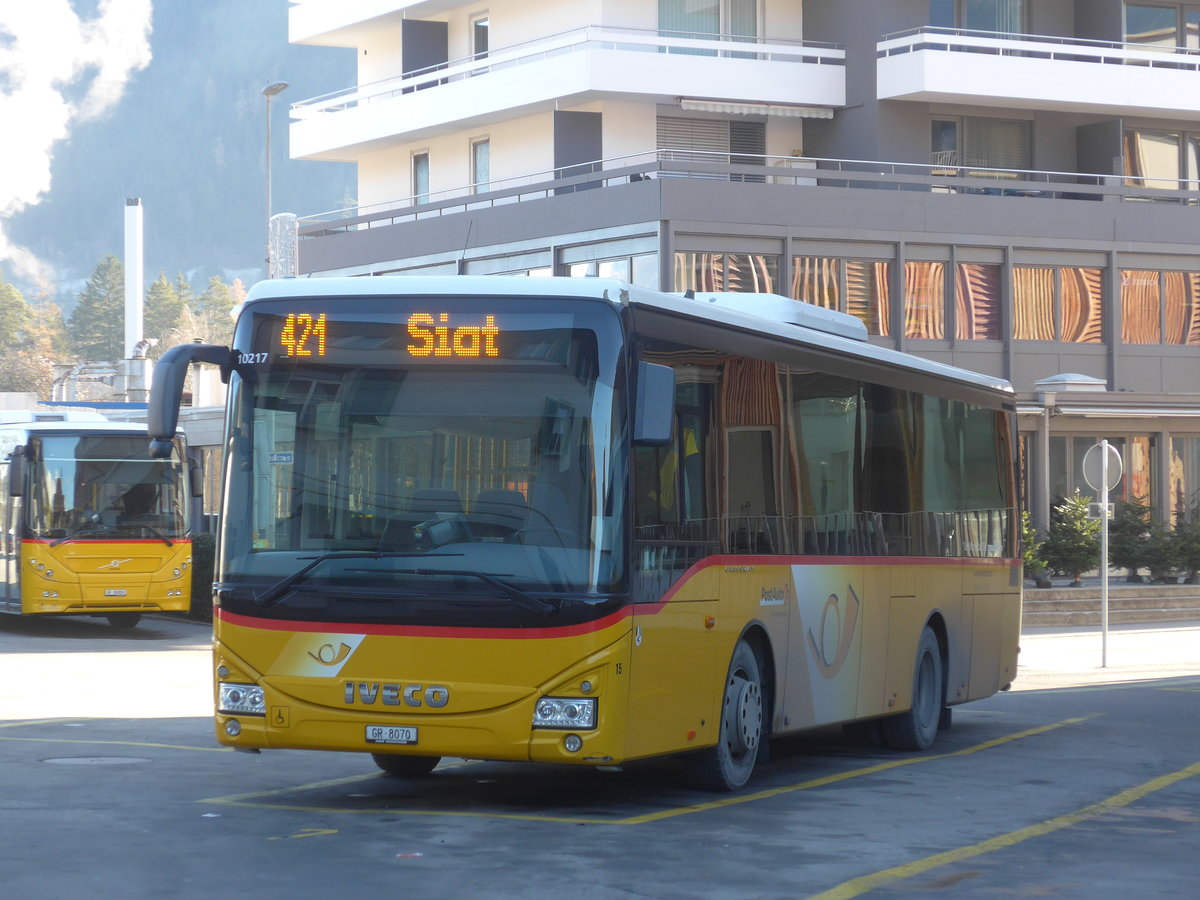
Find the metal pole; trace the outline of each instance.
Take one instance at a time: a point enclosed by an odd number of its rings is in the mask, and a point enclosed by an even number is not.
[[[1102,667],[1107,667],[1107,651],[1109,596],[1108,586],[1109,530],[1108,512],[1109,494],[1108,480],[1109,464],[1109,446],[1106,439],[1101,439],[1101,489],[1100,493],[1101,515],[1101,537],[1100,564],[1102,615]]]
[[[274,82],[263,88],[262,93],[265,99],[265,164],[266,186],[265,211],[266,232],[265,277],[271,278],[271,242],[270,225],[272,205],[272,167],[271,144],[271,121],[270,112],[271,98],[284,90],[289,86],[287,82]]]

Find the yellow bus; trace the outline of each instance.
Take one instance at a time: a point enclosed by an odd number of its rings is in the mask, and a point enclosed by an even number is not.
[[[214,603],[216,735],[237,749],[298,748],[366,752],[391,775],[423,776],[444,757],[610,766],[648,757],[683,755],[697,785],[732,791],[746,784],[768,739],[818,727],[876,719],[889,746],[928,749],[954,706],[1005,689],[1015,676],[1020,609],[1012,389],[1007,383],[873,345],[856,318],[768,294],[672,295],[599,279],[464,277],[342,278],[264,282],[252,289],[239,315],[232,349],[203,344],[171,348],[155,370],[148,429],[155,448],[174,432],[183,374],[193,362],[219,363],[229,376],[227,451]]]
[[[153,460],[148,453],[144,425],[106,421],[103,416],[85,411],[42,412],[0,411],[0,514],[4,529],[4,577],[0,597],[0,612],[27,615],[71,615],[104,616],[114,628],[133,628],[146,611],[186,612],[190,607],[192,554],[187,512],[189,475],[182,439],[171,437],[167,457]]]

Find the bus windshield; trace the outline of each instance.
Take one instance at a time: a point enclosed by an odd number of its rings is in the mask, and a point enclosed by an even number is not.
[[[31,439],[30,481],[25,521],[33,537],[50,540],[125,539],[175,540],[186,536],[185,505],[182,469],[178,449],[170,460],[149,459],[146,441],[138,434],[111,434],[107,435],[45,435]]]
[[[231,381],[231,425],[226,477],[220,581],[255,612],[279,616],[430,620],[474,600],[532,615],[551,608],[533,594],[609,594],[619,589],[623,566],[624,416],[618,385],[620,346],[617,315],[601,304],[526,300],[500,307],[477,300],[446,304],[452,313],[429,312],[405,299],[365,307],[354,300],[328,305],[324,311],[286,312],[262,303],[238,329],[240,366]]]

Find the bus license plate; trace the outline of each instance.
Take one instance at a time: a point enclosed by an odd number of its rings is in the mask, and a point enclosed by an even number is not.
[[[414,745],[418,743],[418,731],[417,727],[398,726],[366,725],[365,730],[366,743],[377,744]]]

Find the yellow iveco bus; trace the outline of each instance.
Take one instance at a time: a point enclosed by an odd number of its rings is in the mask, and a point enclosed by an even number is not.
[[[101,415],[82,411],[44,412],[4,411],[0,413],[0,515],[4,530],[4,578],[0,593],[0,612],[16,614],[104,616],[116,628],[131,628],[147,611],[187,611],[190,607],[192,552],[187,513],[189,477],[181,438],[168,439],[169,452],[161,459],[149,457],[144,425],[106,421]]]
[[[168,452],[186,368],[196,361],[223,365],[229,380],[225,478],[214,603],[216,734],[238,749],[297,748],[366,752],[388,774],[422,776],[444,756],[605,766],[653,756],[684,755],[697,784],[720,791],[745,785],[768,738],[837,723],[876,719],[889,746],[928,749],[954,706],[1005,689],[1015,676],[1020,602],[1014,451],[1014,396],[1008,383],[872,345],[858,319],[773,295],[670,295],[600,278],[338,278],[263,282],[252,289],[238,317],[233,348],[189,344],[168,350],[155,370],[148,428],[155,452]]]

